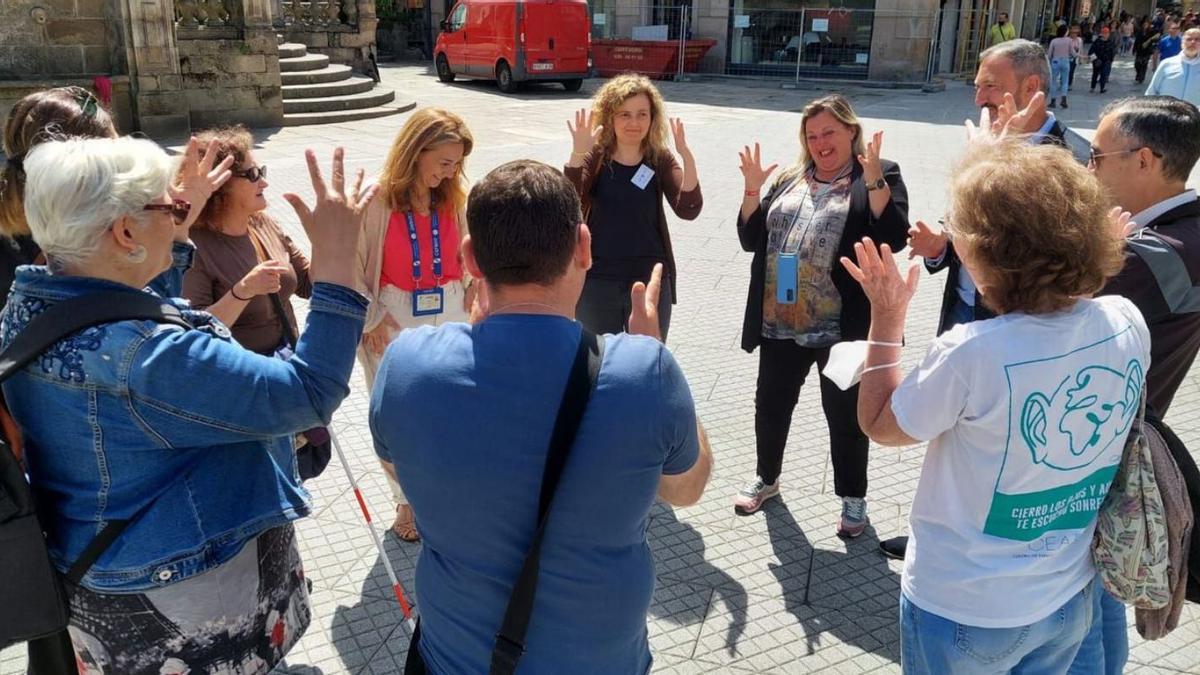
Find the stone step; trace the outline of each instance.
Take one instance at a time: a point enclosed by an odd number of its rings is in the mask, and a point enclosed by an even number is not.
[[[284,113],[282,126],[295,126],[340,123],[383,117],[399,114],[415,108],[415,102],[410,102],[402,105],[390,106],[380,106],[354,110],[341,110],[329,112],[295,113]]]
[[[289,58],[280,58],[279,63],[281,72],[311,71],[322,69],[329,65],[329,60],[328,56],[321,54],[305,54],[304,56]]]
[[[324,83],[291,85],[283,85],[282,90],[282,96],[284,100],[297,100],[343,96],[367,92],[374,88],[376,82],[371,78],[359,76],[353,76],[345,80]]]
[[[353,110],[381,106],[391,102],[395,99],[395,91],[388,89],[380,88],[364,93],[317,98],[287,99],[283,101],[284,113],[303,113]]]
[[[331,64],[324,68],[317,70],[281,72],[282,86],[313,84],[342,81],[352,78],[352,66],[340,64]]]
[[[307,49],[305,45],[300,43],[291,43],[283,42],[278,45],[278,55],[280,59],[301,57],[307,55]]]

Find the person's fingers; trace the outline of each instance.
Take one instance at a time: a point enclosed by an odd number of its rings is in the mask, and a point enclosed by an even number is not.
[[[905,282],[910,294],[915,294],[919,283],[920,273],[920,265],[911,265],[908,269],[906,275]]]
[[[883,131],[878,131],[874,133],[873,154],[876,159],[880,158],[882,143],[883,135]]]
[[[661,292],[663,269],[662,263],[656,263],[652,271],[649,283],[646,287],[646,300],[650,303],[650,307],[657,308]]]
[[[211,170],[219,153],[219,143],[217,139],[213,137],[208,144],[199,163],[199,170],[202,172],[207,172]],[[232,155],[228,158],[231,165],[234,158]]]
[[[878,250],[873,241],[870,237],[863,237],[861,244],[863,251],[863,255],[859,257],[859,264],[869,271],[874,272],[878,271],[881,266],[881,263]]]
[[[761,150],[760,145],[757,141],[754,146],[754,153],[753,157],[755,165],[761,166]]]
[[[317,199],[320,200],[327,192],[325,183],[318,162],[315,152],[310,149],[305,149],[305,155],[306,161],[312,186]]]
[[[354,208],[356,213],[362,213],[378,194],[381,187],[376,183],[369,186],[361,196]]]
[[[334,193],[340,197],[344,198],[345,194],[344,148],[339,146],[335,148],[333,153],[332,174],[332,186]]]
[[[865,276],[861,269],[852,261],[847,257],[844,256],[840,258],[840,262],[850,275],[854,279],[861,284],[865,280]]]
[[[641,281],[636,281],[631,288],[631,301],[632,313],[636,316],[641,315],[645,315],[647,306],[647,284]]]
[[[188,141],[182,156],[180,168],[185,177],[194,171],[199,164],[199,140],[193,136]]]
[[[885,243],[879,247],[879,256],[883,271],[885,275],[898,274],[898,268],[893,253],[889,244]]]
[[[312,214],[310,209],[298,195],[290,193],[285,193],[282,197],[293,207],[302,225],[307,227],[311,220]]]
[[[779,166],[777,162],[766,169],[764,173],[764,179],[768,176]]]
[[[362,186],[365,178],[365,170],[361,168],[356,171],[354,183],[349,197],[352,207],[357,204],[360,199]]]

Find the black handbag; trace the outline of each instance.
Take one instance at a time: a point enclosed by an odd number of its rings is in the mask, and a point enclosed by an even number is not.
[[[64,675],[77,672],[68,632],[70,589],[77,587],[89,569],[142,511],[125,520],[108,520],[65,575],[65,586],[50,559],[42,523],[38,518],[35,500],[21,462],[22,447],[19,433],[0,396],[0,422],[4,423],[0,441],[0,554],[0,649],[21,641],[29,641],[29,672],[38,675]],[[0,383],[12,376],[50,347],[74,333],[93,326],[127,320],[151,320],[192,329],[179,310],[148,293],[109,291],[81,296],[55,304],[33,319],[0,354]]]
[[[525,650],[525,636],[532,613],[538,580],[541,547],[549,515],[549,509],[591,394],[595,387],[603,357],[604,339],[582,328],[579,344],[558,410],[549,445],[539,496],[537,529],[509,599],[491,657],[489,675],[513,675]],[[406,675],[425,675],[427,669],[419,653],[420,627],[419,619],[410,644],[404,671]]]

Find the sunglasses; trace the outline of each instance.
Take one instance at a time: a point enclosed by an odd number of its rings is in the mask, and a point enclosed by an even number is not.
[[[1094,166],[1098,164],[1098,160],[1103,157],[1113,155],[1122,155],[1134,153],[1139,151],[1142,147],[1106,152],[1098,152],[1096,147],[1093,146],[1089,148],[1089,165]],[[1157,158],[1163,158],[1162,153],[1151,149],[1152,155]]]
[[[192,206],[190,202],[176,199],[170,204],[152,203],[144,206],[142,210],[151,211],[168,211],[174,220],[176,225],[180,225],[185,222],[191,210]]]
[[[232,175],[238,177],[243,178],[251,182],[257,182],[267,176],[267,165],[260,165],[241,171],[236,171],[232,172]]]

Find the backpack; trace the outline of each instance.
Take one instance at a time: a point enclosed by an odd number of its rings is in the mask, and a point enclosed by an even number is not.
[[[39,665],[34,654],[71,649],[66,630],[69,618],[70,588],[77,587],[87,572],[139,513],[125,521],[107,521],[65,576],[70,585],[64,585],[49,556],[44,528],[22,462],[24,450],[19,428],[10,415],[0,393],[0,552],[0,649],[21,641],[30,641],[30,673],[67,672],[67,667],[74,668],[74,654],[56,654],[65,660],[52,666]],[[81,296],[56,303],[30,321],[0,354],[0,384],[61,340],[85,328],[126,320],[150,320],[192,329],[180,311],[157,296],[142,292],[105,291]]]

